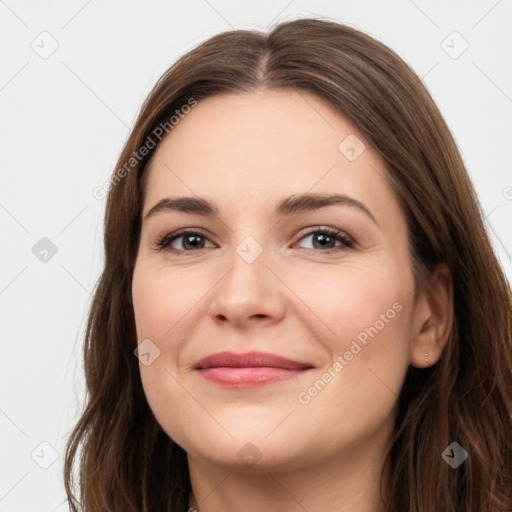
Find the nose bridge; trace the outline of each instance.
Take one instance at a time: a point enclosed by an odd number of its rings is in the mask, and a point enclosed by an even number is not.
[[[228,270],[215,288],[214,295],[210,309],[210,313],[214,316],[222,316],[236,322],[241,322],[254,316],[280,316],[283,310],[282,296],[279,290],[280,284],[278,280],[266,265],[272,267],[270,256],[270,251],[265,249],[261,243],[251,236],[246,236],[233,248],[228,257]]]

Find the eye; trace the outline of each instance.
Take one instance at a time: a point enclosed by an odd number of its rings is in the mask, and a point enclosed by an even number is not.
[[[353,248],[355,244],[354,240],[347,234],[337,229],[326,227],[317,227],[302,237],[300,240],[304,240],[311,236],[313,248],[305,248],[308,250],[319,250],[322,252],[327,253],[336,252],[348,248]],[[332,245],[339,241],[339,246]]]
[[[176,253],[192,252],[207,248],[206,241],[210,242],[210,247],[215,246],[209,241],[208,237],[199,230],[190,230],[190,229],[167,234],[163,236],[154,242],[155,247],[160,250],[167,249]],[[300,240],[304,240],[312,236],[312,248],[304,248],[307,250],[326,253],[336,252],[348,248],[353,248],[355,244],[354,240],[347,234],[337,229],[326,227],[316,227],[306,234],[302,236]],[[175,245],[182,247],[176,247]]]
[[[155,245],[160,249],[164,249],[170,246],[170,250],[178,253],[189,252],[205,248],[205,240],[208,240],[206,236],[199,231],[188,230],[186,231],[177,232],[166,235],[156,241]],[[182,249],[174,247],[175,241]]]

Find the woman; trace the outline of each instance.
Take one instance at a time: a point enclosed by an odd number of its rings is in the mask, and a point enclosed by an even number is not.
[[[390,49],[360,31],[331,21],[304,19],[279,24],[268,35],[246,30],[218,34],[185,55],[162,76],[144,104],[110,182],[105,221],[105,267],[97,287],[88,322],[84,356],[89,399],[82,416],[69,439],[65,471],[66,490],[73,510],[94,511],[276,510],[341,511],[503,511],[512,509],[512,377],[511,292],[485,231],[481,208],[456,145],[434,102],[416,74]],[[72,471],[81,447],[78,481],[81,506],[75,498]]]

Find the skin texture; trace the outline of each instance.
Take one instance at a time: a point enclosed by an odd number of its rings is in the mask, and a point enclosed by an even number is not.
[[[150,407],[164,431],[187,451],[193,492],[189,503],[200,511],[379,511],[378,484],[385,446],[394,425],[398,396],[409,364],[425,367],[424,352],[428,352],[428,366],[439,359],[451,326],[451,283],[447,269],[440,267],[429,290],[415,296],[405,217],[393,192],[385,181],[386,171],[378,154],[348,120],[314,95],[286,91],[261,91],[249,94],[224,94],[202,100],[164,139],[153,156],[145,195],[143,216],[164,197],[197,196],[216,202],[221,215],[212,217],[173,211],[158,212],[143,222],[132,288],[138,343],[148,338],[161,352],[150,365],[140,364],[142,381]],[[290,380],[244,389],[230,389],[210,382],[191,367],[200,358],[221,351],[244,352],[259,350],[310,363],[314,368]],[[351,205],[335,205],[285,216],[274,213],[275,206],[284,198],[305,192],[345,194],[363,203],[377,221]],[[203,228],[202,250],[184,245],[184,237],[173,240],[172,248],[189,251],[180,254],[155,247],[156,240],[181,228]],[[352,249],[331,241],[337,252],[329,253],[315,242],[317,226],[339,229],[357,241]],[[352,162],[337,147],[351,133],[366,145],[364,151]],[[250,235],[263,251],[249,264],[237,251]],[[318,391],[307,392],[330,369],[331,379]],[[340,355],[345,362],[338,372],[332,366]],[[259,460],[251,465],[242,456],[248,454]],[[353,347],[351,361],[343,355]],[[358,341],[367,332],[366,345]]]

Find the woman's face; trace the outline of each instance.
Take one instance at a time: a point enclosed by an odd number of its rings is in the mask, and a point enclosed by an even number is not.
[[[342,454],[371,459],[376,446],[390,435],[396,412],[396,403],[410,360],[411,339],[419,329],[405,219],[394,194],[385,181],[386,172],[381,158],[350,122],[314,95],[283,91],[268,91],[241,95],[226,94],[201,100],[161,142],[152,160],[144,202],[141,240],[133,277],[133,295],[142,381],[151,410],[166,433],[188,452],[189,456],[216,464],[252,467],[304,467]],[[223,352],[239,355],[259,351],[294,361],[288,368],[282,361],[260,358],[231,360],[224,358],[201,365],[202,358]],[[157,248],[158,241],[167,236],[167,248]],[[318,197],[339,196],[338,200],[322,202]]]

